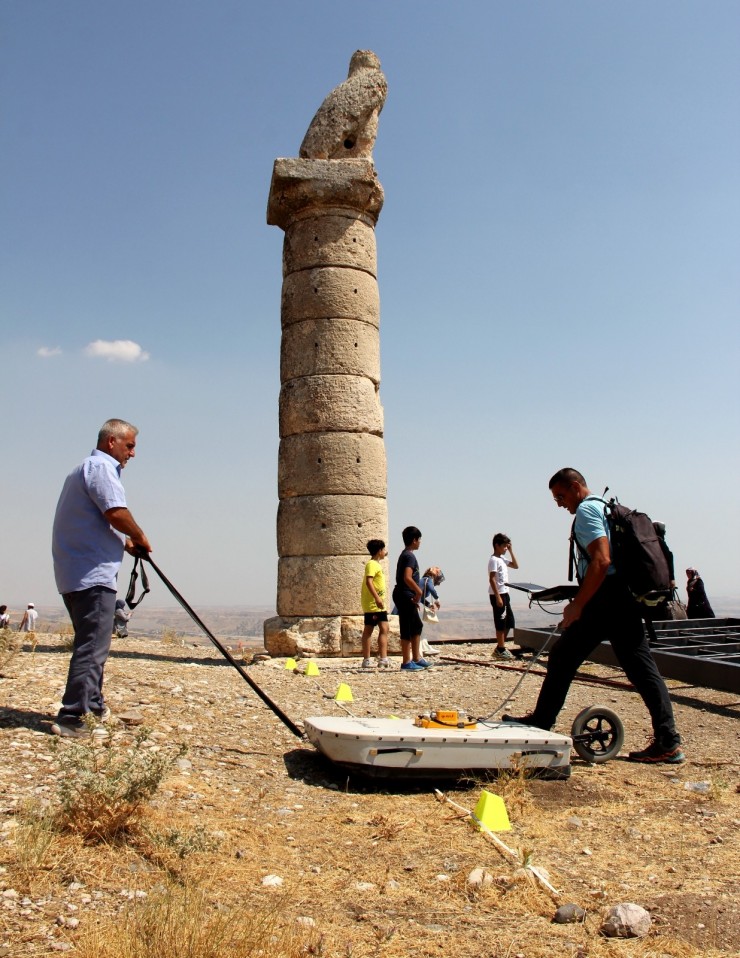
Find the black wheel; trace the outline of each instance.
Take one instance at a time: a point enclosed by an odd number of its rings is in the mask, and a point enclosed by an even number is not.
[[[624,742],[624,726],[618,715],[613,711],[605,707],[596,705],[585,709],[578,714],[572,725],[571,734],[575,751],[583,760],[594,763],[604,763],[618,754]]]

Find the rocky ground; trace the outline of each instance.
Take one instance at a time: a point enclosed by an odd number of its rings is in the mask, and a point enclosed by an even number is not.
[[[558,899],[533,884],[427,787],[367,783],[334,769],[283,725],[213,648],[135,638],[116,642],[107,669],[107,698],[115,716],[142,721],[152,733],[145,747],[161,754],[183,743],[189,751],[180,757],[145,810],[146,834],[170,835],[163,845],[134,835],[99,845],[30,826],[35,809],[56,807],[66,742],[48,734],[63,689],[68,659],[64,635],[38,635],[38,644],[5,658],[0,679],[0,731],[3,759],[0,834],[0,955],[150,955],[143,947],[103,951],[98,941],[117,942],[128,917],[170,887],[203,889],[210,907],[234,916],[267,915],[282,928],[290,928],[305,954],[348,956],[577,956],[727,956],[740,954],[738,848],[740,813],[737,696],[670,682],[688,760],[682,767],[644,767],[619,759],[595,767],[575,758],[569,781],[536,781],[513,775],[496,782],[441,785],[446,797],[473,809],[483,786],[503,796],[513,830],[501,834],[508,845],[548,873]],[[350,685],[354,700],[343,707],[356,715],[415,715],[432,707],[463,707],[475,716],[493,713],[520,675],[492,665],[490,644],[458,645],[426,673],[362,671],[357,660],[319,660],[317,677],[286,670],[284,660],[248,665],[248,672],[295,723],[310,715],[345,714],[334,698],[340,682]],[[597,701],[619,712],[626,725],[625,750],[642,747],[650,731],[646,713],[637,695],[625,688],[575,683],[558,729],[567,733],[578,710]],[[627,943],[603,938],[598,933],[606,907],[631,901],[649,910],[653,921],[648,937]],[[571,901],[586,910],[585,922],[552,925],[556,905]],[[540,679],[528,675],[510,708],[524,713],[534,702]],[[131,748],[133,728],[119,719],[110,724],[112,750]],[[620,672],[588,665],[587,673],[623,681]],[[478,886],[469,882],[477,867],[491,876]],[[196,958],[202,952],[174,950],[172,954]]]

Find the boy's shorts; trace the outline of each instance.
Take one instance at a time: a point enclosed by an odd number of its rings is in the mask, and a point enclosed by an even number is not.
[[[515,627],[515,621],[513,612],[510,606],[510,597],[508,593],[502,593],[501,596],[504,604],[500,608],[496,603],[496,599],[495,595],[489,594],[489,598],[492,606],[496,632],[507,632]]]
[[[423,623],[419,614],[418,607],[411,599],[394,592],[393,597],[398,610],[400,637],[402,641],[410,641],[413,637],[421,635],[423,628]]]
[[[376,612],[368,612],[364,613],[364,626],[374,626],[382,622],[388,622],[388,616],[387,611],[378,611]]]

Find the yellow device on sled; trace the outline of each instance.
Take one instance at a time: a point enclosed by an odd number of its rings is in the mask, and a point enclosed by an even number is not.
[[[415,726],[423,728],[457,728],[472,729],[476,728],[477,723],[469,719],[466,711],[450,709],[444,710],[441,709],[424,713],[416,718],[414,722]]]

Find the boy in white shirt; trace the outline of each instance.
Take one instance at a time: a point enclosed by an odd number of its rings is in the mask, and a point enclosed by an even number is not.
[[[508,582],[508,568],[519,569],[509,536],[498,532],[493,538],[492,544],[494,551],[488,562],[489,598],[493,611],[497,644],[493,658],[502,659],[513,659],[512,655],[505,645],[508,632],[515,627],[514,615],[511,609]]]

